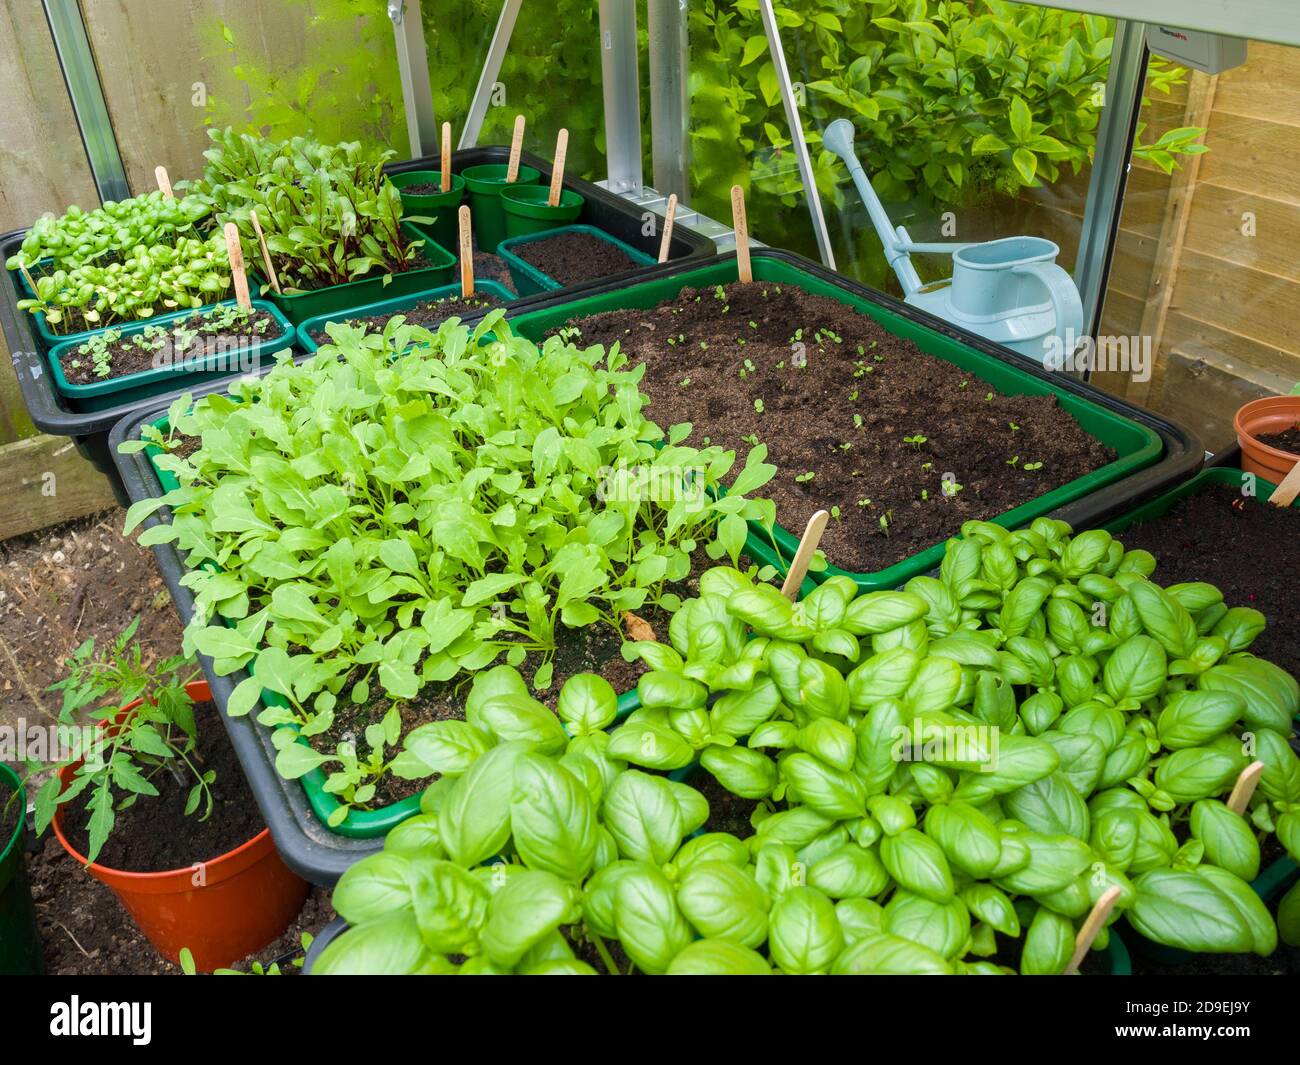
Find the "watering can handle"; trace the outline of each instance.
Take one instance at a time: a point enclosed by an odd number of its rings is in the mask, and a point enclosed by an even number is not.
[[[1045,262],[1029,262],[1012,267],[1013,272],[1019,274],[1031,274],[1037,277],[1048,290],[1056,321],[1055,334],[1063,339],[1071,332],[1077,338],[1083,331],[1083,309],[1078,289],[1069,273],[1057,264]]]

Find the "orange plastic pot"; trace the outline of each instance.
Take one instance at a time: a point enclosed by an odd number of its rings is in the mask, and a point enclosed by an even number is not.
[[[1265,444],[1257,439],[1259,433],[1269,434],[1283,432],[1300,424],[1300,396],[1275,396],[1254,400],[1240,407],[1234,416],[1234,426],[1242,452],[1241,465],[1243,470],[1276,483],[1280,482],[1300,459],[1298,455]]]
[[[233,851],[191,867],[152,873],[125,872],[86,862],[86,858],[75,850],[63,832],[61,808],[53,817],[53,829],[62,847],[88,872],[111,889],[142,932],[163,957],[175,963],[183,946],[189,948],[199,971],[207,971],[228,965],[258,950],[278,937],[300,911],[310,886],[283,863],[267,829]],[[212,699],[207,682],[187,684],[187,692],[197,703]],[[78,765],[64,767],[60,776],[66,788]],[[119,717],[141,705],[139,699],[123,708]]]

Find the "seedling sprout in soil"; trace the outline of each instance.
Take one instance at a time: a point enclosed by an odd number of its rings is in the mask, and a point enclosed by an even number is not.
[[[786,529],[799,528],[813,509],[836,507],[851,515],[859,499],[871,498],[892,515],[889,524],[844,520],[829,527],[822,545],[830,561],[851,572],[875,572],[948,537],[964,519],[990,519],[1111,461],[1115,454],[1092,437],[1049,395],[1005,396],[959,385],[977,378],[887,333],[874,319],[828,297],[811,296],[793,286],[758,282],[684,290],[675,298],[646,309],[612,311],[565,323],[564,328],[580,330],[582,344],[615,343],[646,371],[641,385],[660,421],[688,421],[723,445],[743,448],[756,440],[766,444],[780,472],[769,488]],[[1032,458],[1045,464],[1029,471],[1007,464],[1006,438],[1012,422],[1021,457],[1032,447]],[[747,322],[744,347],[738,345],[732,319]],[[943,490],[943,473],[963,488]],[[818,473],[812,482],[796,479],[812,469]],[[803,367],[793,365],[801,350]],[[678,387],[689,376],[690,389]]]
[[[127,335],[120,328],[111,328],[62,353],[60,359],[66,377],[71,384],[83,384],[169,366],[176,366],[210,354],[231,360],[242,349],[271,333],[275,321],[268,312],[227,303],[209,311],[199,312],[173,323],[147,326]]]

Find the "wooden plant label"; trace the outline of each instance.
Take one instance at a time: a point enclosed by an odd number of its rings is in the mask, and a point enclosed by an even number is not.
[[[444,122],[442,127],[441,144],[440,179],[440,188],[443,193],[450,191],[452,182],[452,131],[450,122]]]
[[[731,188],[731,198],[733,214],[733,228],[735,233],[738,273],[740,282],[748,283],[753,280],[750,256],[747,216],[743,191],[738,184]]]
[[[33,293],[36,293],[36,284],[25,263],[20,262],[19,268],[23,277]]]
[[[525,119],[523,114],[519,114],[516,118],[513,131],[508,162],[506,181],[513,184],[518,177],[525,127]]]
[[[158,187],[165,199],[174,199],[174,195],[167,170],[160,165],[155,168],[155,175]]]
[[[1247,808],[1266,766],[1262,761],[1255,761],[1246,767],[1239,776],[1234,786],[1226,805],[1236,814],[1244,816]]]
[[[678,200],[675,193],[669,196],[665,212],[663,229],[657,261],[661,263],[666,262],[668,259]]]
[[[250,220],[259,242],[260,250],[264,266],[267,272],[267,276],[276,294],[283,294],[278,281],[278,277],[272,263],[268,248],[260,222],[255,210],[250,210]]]
[[[462,298],[467,299],[474,295],[473,249],[472,245],[471,208],[467,205],[462,205],[458,212],[460,265]]]
[[[251,310],[251,300],[238,229],[235,223],[229,221],[223,228],[231,267],[233,284],[239,306],[247,310]]]
[[[1281,507],[1290,507],[1300,493],[1300,462],[1297,462],[1282,480],[1269,498],[1269,502]]]
[[[548,202],[549,207],[558,207],[560,203],[568,141],[568,130],[563,128],[558,133],[557,137]]]
[[[1116,885],[1109,888],[1099,897],[1077,935],[1075,949],[1063,974],[1068,975],[1077,974],[1080,966],[1109,917],[1122,893],[1120,886]]]
[[[812,559],[829,520],[829,513],[825,510],[820,510],[811,515],[781,590],[783,595],[792,601],[796,600]]]

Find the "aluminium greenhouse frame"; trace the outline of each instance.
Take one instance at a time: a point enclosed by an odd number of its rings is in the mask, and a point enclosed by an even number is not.
[[[599,45],[602,57],[607,173],[600,185],[649,212],[664,214],[669,194],[679,197],[678,223],[714,240],[721,252],[735,246],[731,226],[690,210],[687,0],[647,0],[651,100],[653,184],[645,183],[641,147],[641,112],[636,0],[599,0]],[[1147,57],[1145,23],[1119,17],[1073,275],[1083,300],[1085,333],[1096,332],[1120,216]],[[121,199],[131,195],[78,0],[42,0],[100,200]],[[411,156],[429,156],[437,151],[438,131],[429,84],[420,0],[388,0],[387,12],[393,27]],[[757,0],[820,258],[832,270],[835,264],[825,213],[815,182],[795,86],[787,65],[773,0]],[[475,147],[524,0],[504,0],[458,143],[460,148]],[[1065,0],[1072,7],[1096,7],[1088,0]]]

